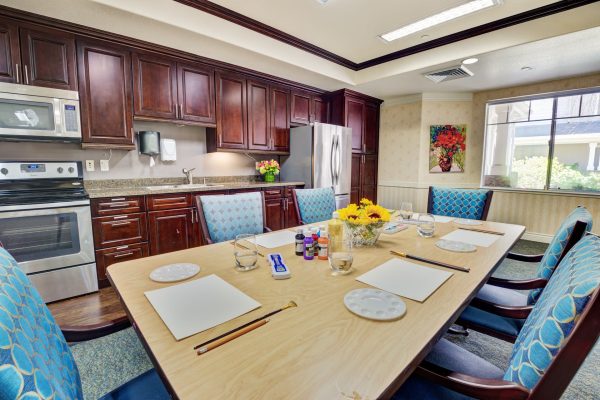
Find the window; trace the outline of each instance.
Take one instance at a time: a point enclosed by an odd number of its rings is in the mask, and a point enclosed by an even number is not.
[[[600,88],[565,92],[487,103],[487,112],[482,186],[496,188],[534,189],[539,190],[560,190],[590,192],[600,192]]]

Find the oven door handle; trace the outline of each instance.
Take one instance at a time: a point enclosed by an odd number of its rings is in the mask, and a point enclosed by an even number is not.
[[[61,208],[81,206],[90,206],[90,200],[80,200],[78,201],[66,202],[62,202],[42,204],[13,205],[7,206],[0,206],[0,212],[13,211],[26,211],[44,209]]]

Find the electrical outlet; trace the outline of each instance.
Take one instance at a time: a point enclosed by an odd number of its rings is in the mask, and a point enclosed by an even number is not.
[[[95,171],[95,161],[93,160],[85,160],[86,170],[87,172],[91,172]]]
[[[100,171],[107,172],[105,171],[109,171],[110,167],[109,166],[109,160],[100,160]]]

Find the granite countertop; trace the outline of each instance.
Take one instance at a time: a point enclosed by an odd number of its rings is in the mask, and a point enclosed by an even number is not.
[[[257,181],[239,181],[234,179],[228,182],[215,179],[206,182],[211,186],[200,187],[203,182],[196,183],[196,178],[193,185],[188,186],[180,181],[175,181],[151,180],[143,179],[137,180],[126,180],[88,181],[85,183],[86,189],[91,199],[96,198],[124,196],[147,195],[169,193],[200,192],[228,190],[243,189],[255,189],[272,187],[293,186],[304,185],[304,182],[277,182],[269,183]],[[156,187],[149,190],[149,186]],[[165,187],[175,185],[177,187]]]

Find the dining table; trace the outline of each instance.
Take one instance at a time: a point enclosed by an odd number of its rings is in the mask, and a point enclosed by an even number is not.
[[[295,254],[294,243],[271,249],[258,247],[260,254],[280,253],[292,276],[288,279],[274,280],[265,257],[258,257],[259,268],[244,273],[235,269],[234,248],[230,241],[118,263],[108,267],[107,274],[137,334],[169,393],[177,399],[368,399],[391,398],[466,307],[526,230],[524,226],[484,221],[477,228],[501,233],[490,247],[478,247],[474,252],[458,253],[440,249],[434,244],[443,236],[460,228],[456,221],[436,223],[434,238],[419,237],[415,224],[395,234],[381,234],[374,247],[353,248],[353,272],[346,275],[333,275],[327,260],[307,260]],[[175,263],[193,263],[200,266],[200,272],[189,281],[215,274],[261,304],[259,308],[207,330],[177,341],[146,297],[145,292],[178,284],[153,282],[148,275],[158,267]],[[363,318],[349,311],[344,304],[344,296],[354,289],[370,287],[355,278],[395,257],[392,250],[468,268],[468,273],[410,259],[412,263],[451,272],[451,276],[423,302],[403,298],[407,311],[401,318],[390,321],[379,321]],[[293,300],[298,305],[270,317],[270,322],[199,356],[194,347],[283,306]]]

